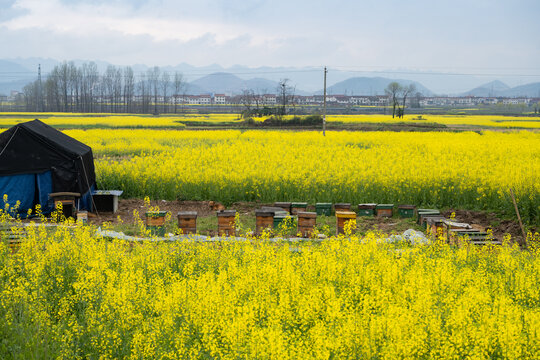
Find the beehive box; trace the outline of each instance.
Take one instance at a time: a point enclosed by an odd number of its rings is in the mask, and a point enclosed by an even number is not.
[[[274,220],[274,212],[267,210],[257,210],[255,211],[256,219],[256,233],[257,235],[261,235],[265,228],[266,229],[271,229],[273,228]]]
[[[366,203],[362,204],[359,204],[358,206],[358,210],[357,215],[360,216],[374,216],[376,207],[377,204],[373,203]]]
[[[445,231],[445,227],[444,222],[447,219],[440,217],[429,217],[427,218],[426,219],[426,228],[432,236],[439,237],[443,236]]]
[[[440,212],[441,211],[435,210],[433,211],[419,211],[418,214],[418,224],[422,226],[424,226],[425,223],[425,219],[429,217],[441,217]]]
[[[165,223],[165,217],[167,213],[167,211],[150,211],[145,213],[146,219],[146,225],[149,226],[163,226]]]
[[[336,211],[336,217],[337,225],[336,232],[339,236],[339,234],[344,234],[345,232],[344,231],[346,223],[350,221],[354,221],[354,225],[356,225],[356,213],[351,211]]]
[[[349,203],[337,203],[335,204],[334,205],[334,209],[336,212],[339,211],[350,211],[351,209],[351,204]]]
[[[197,215],[198,215],[196,211],[181,211],[183,212],[178,212],[177,216],[178,222],[178,227],[182,232],[184,234],[192,234],[196,233],[197,221]]]
[[[86,225],[88,222],[88,211],[78,211],[77,214],[77,223],[81,224],[82,225]]]
[[[376,205],[376,216],[381,217],[391,217],[393,216],[393,212],[394,204],[380,204]]]
[[[219,236],[236,236],[235,222],[236,210],[222,210],[217,212],[218,222],[218,232]]]
[[[273,223],[274,228],[277,229],[281,226],[284,221],[289,218],[292,219],[292,216],[291,216],[286,212],[285,211],[281,213],[276,213],[274,214]]]
[[[146,227],[150,232],[151,235],[156,236],[162,237],[165,236],[165,226],[157,226],[147,225]]]
[[[274,205],[274,207],[278,207],[282,209],[288,213],[290,214],[291,212],[291,207],[292,203],[290,202],[275,202]]]
[[[405,205],[403,204],[398,206],[398,212],[400,217],[403,218],[410,218],[414,217],[416,209],[416,206],[414,205]]]
[[[316,213],[317,215],[321,215],[330,216],[332,211],[332,203],[316,203],[315,205]]]
[[[299,233],[300,233],[302,237],[309,237],[311,236],[316,225],[316,218],[317,214],[314,212],[304,212],[302,211],[297,213],[298,219],[298,225],[297,229]]]
[[[291,205],[291,214],[296,215],[297,215],[297,213],[302,211],[305,212],[307,207],[307,202],[292,202]]]

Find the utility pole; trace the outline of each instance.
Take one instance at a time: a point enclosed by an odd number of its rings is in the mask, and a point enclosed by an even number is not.
[[[325,65],[324,70],[324,89],[323,102],[324,106],[323,115],[323,136],[325,136],[326,124],[326,84],[327,72],[327,68]]]
[[[43,111],[42,104],[43,104],[42,97],[42,88],[41,71],[41,67],[39,63],[38,65],[38,87],[37,106],[37,110],[38,112],[42,112]]]

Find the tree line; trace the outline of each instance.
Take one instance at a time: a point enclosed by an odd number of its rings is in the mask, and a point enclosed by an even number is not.
[[[143,113],[178,112],[180,103],[178,97],[173,95],[185,94],[187,84],[182,74],[178,72],[171,73],[164,71],[155,66],[140,74],[136,75],[130,66],[120,67],[109,65],[103,74],[99,72],[96,63],[90,62],[77,66],[72,62],[64,62],[56,66],[52,70],[43,81],[37,80],[26,85],[23,89],[24,106],[29,111],[70,112]]]

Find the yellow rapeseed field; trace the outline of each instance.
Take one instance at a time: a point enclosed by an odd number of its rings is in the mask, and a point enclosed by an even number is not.
[[[420,124],[429,123],[436,123],[452,127],[456,125],[463,126],[489,127],[500,128],[527,128],[536,129],[540,128],[540,116],[514,116],[492,115],[432,115],[430,114],[418,116],[420,115],[410,114],[412,115],[405,115],[404,118],[394,118],[390,115],[332,115],[328,117],[328,122],[359,123],[396,123],[400,122]]]
[[[321,243],[274,243],[253,240],[247,241],[152,243],[130,246],[126,243],[102,239],[93,234],[93,227],[49,229],[42,226],[29,229],[16,255],[0,240],[0,358],[90,359],[401,359],[537,359],[540,352],[540,258],[536,247],[524,252],[510,245],[454,248],[442,243],[414,247],[381,243],[382,235],[371,233],[365,238],[333,238]]]
[[[325,138],[318,132],[257,131],[236,131],[88,130],[71,130],[66,133],[90,145],[97,156],[96,164],[99,187],[109,189],[122,189],[128,197],[143,197],[147,195],[155,199],[181,199],[214,200],[230,203],[237,201],[272,201],[349,202],[356,204],[366,202],[389,203],[406,203],[444,207],[499,210],[514,215],[512,202],[508,194],[511,187],[516,194],[522,215],[529,222],[539,222],[540,207],[540,134],[534,132],[428,133],[368,132],[328,132]]]
[[[122,114],[82,114],[60,113],[41,114],[33,113],[24,113],[24,117],[17,113],[0,113],[0,127],[9,127],[19,123],[38,118],[49,125],[63,129],[76,128],[181,128],[185,127],[184,123],[200,122],[203,123],[231,123],[241,121],[238,114],[222,114],[161,116]]]
[[[88,114],[66,113],[5,113],[0,113],[0,127],[8,127],[33,118],[38,118],[48,124],[62,129],[73,128],[182,128],[184,124],[194,123],[209,124],[221,123],[226,124],[237,123],[243,121],[238,114],[186,114],[153,116],[149,115],[117,114]],[[396,123],[401,122],[418,124],[435,123],[445,125],[450,127],[459,126],[506,128],[515,128],[536,129],[540,128],[540,116],[515,116],[493,115],[422,115],[419,120],[419,115],[407,115],[402,119],[394,118],[390,115],[368,114],[370,115],[331,115],[327,117],[328,122],[357,123]],[[255,118],[256,121],[263,121],[268,117]],[[284,118],[291,118],[291,115]]]

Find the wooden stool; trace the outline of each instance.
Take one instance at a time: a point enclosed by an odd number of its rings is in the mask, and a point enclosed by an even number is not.
[[[59,192],[55,193],[50,193],[49,196],[54,202],[55,210],[61,203],[63,215],[66,219],[70,217],[75,218],[77,210],[76,205],[76,199],[80,197],[80,193],[68,192]]]

